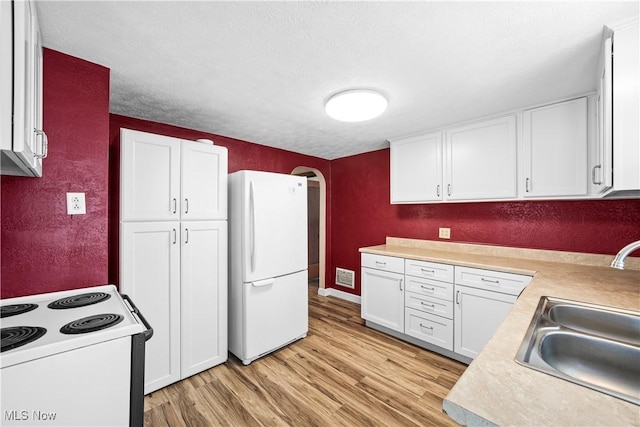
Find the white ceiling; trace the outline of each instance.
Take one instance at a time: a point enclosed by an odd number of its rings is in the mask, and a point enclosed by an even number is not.
[[[110,112],[185,127],[329,159],[375,150],[388,146],[386,139],[595,90],[596,70],[603,25],[611,25],[639,14],[639,2],[588,1],[520,2],[352,2],[303,1],[275,2],[96,1],[37,1],[44,46],[111,68]],[[349,88],[374,88],[388,96],[389,108],[383,116],[367,122],[346,124],[332,120],[324,112],[324,104],[330,95]]]

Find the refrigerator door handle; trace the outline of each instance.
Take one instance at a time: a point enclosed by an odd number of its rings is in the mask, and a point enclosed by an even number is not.
[[[250,181],[249,185],[250,205],[250,213],[249,211],[250,219],[250,240],[251,250],[250,254],[251,262],[251,272],[255,271],[255,260],[256,256],[255,251],[255,224],[254,187],[253,181]]]
[[[275,283],[275,278],[269,278],[271,279],[267,279],[251,282],[252,286],[256,287],[260,287],[269,286]]]

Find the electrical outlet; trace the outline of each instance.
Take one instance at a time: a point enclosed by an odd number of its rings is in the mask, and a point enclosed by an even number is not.
[[[85,193],[66,193],[67,205],[67,211],[68,215],[86,214]]]
[[[439,238],[444,239],[450,239],[450,228],[439,228]]]

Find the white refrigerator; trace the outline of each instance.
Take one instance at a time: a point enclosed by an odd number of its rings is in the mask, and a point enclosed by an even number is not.
[[[304,177],[257,171],[238,171],[228,176],[229,194],[229,350],[246,365],[259,358],[307,335],[308,329],[308,296],[307,207],[307,183]]]

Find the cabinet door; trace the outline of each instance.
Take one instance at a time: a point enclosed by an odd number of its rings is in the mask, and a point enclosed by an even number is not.
[[[227,225],[226,221],[195,221],[193,222],[182,222],[181,283],[181,351],[180,355],[181,377],[185,378],[224,362],[227,358]]]
[[[472,358],[476,357],[490,339],[515,302],[516,296],[456,285],[455,284],[454,340],[454,352]]]
[[[471,200],[515,198],[517,194],[516,155],[516,121],[514,115],[503,117],[451,128],[446,131],[445,199],[452,200]]]
[[[523,112],[523,170],[524,197],[583,196],[587,195],[588,186],[587,137],[587,101],[585,97],[574,100],[545,106]]]
[[[442,132],[436,132],[431,134],[391,141],[390,155],[391,163],[391,203],[409,203],[442,200]]]
[[[377,324],[399,332],[404,332],[404,293],[403,286],[404,274],[383,271],[367,268],[361,268],[361,288],[362,299],[361,312],[362,318]]]
[[[601,193],[609,189],[613,184],[612,180],[613,176],[612,163],[613,148],[612,141],[613,136],[612,129],[612,47],[611,38],[607,38],[604,42],[603,51],[603,65],[599,83],[597,99],[597,131],[596,140],[595,159],[592,166],[591,177],[592,193],[596,194]]]
[[[42,158],[45,154],[45,141],[42,137],[42,49],[39,28],[34,4],[27,1],[10,2],[9,11],[13,5],[13,124],[12,128],[13,134],[11,141],[2,141],[2,148],[10,161],[3,160],[3,174],[42,177]]]
[[[180,219],[180,139],[125,129],[121,129],[121,174],[120,197],[121,221],[140,221]]]
[[[180,380],[180,223],[171,221],[150,223],[121,223],[120,289],[123,293],[128,294],[144,314],[154,330],[154,336],[146,343],[145,356],[145,395]]]
[[[612,97],[613,123],[613,164],[615,165],[613,173],[613,189],[617,191],[628,191],[636,197],[640,188],[640,81],[638,77],[640,73],[640,23],[636,20],[622,27],[614,29],[613,46],[614,51],[612,72],[613,76],[613,93]]]
[[[225,219],[227,215],[227,148],[189,141],[182,141],[181,159],[182,167],[181,171],[182,179],[181,184],[182,188],[181,195],[181,216],[183,220],[210,220]]]
[[[13,74],[12,47],[13,31],[12,4],[8,1],[0,1],[0,148],[3,150],[12,150],[12,110],[13,102],[12,95]]]

